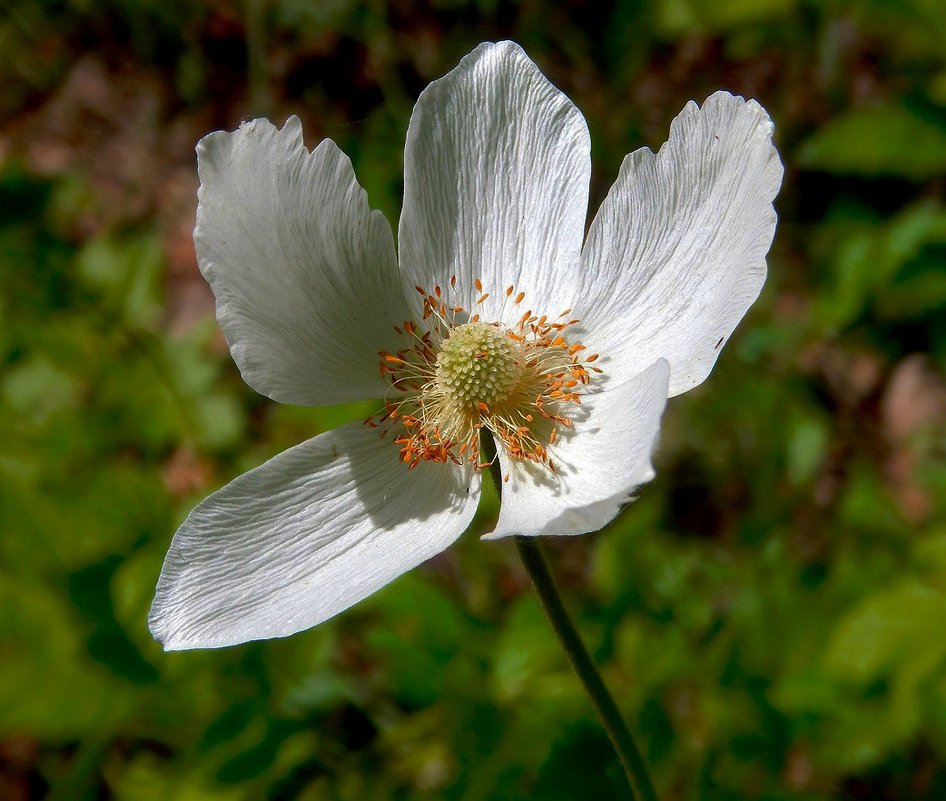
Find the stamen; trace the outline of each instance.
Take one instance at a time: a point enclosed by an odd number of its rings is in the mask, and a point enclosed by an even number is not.
[[[383,410],[365,421],[365,425],[376,429],[387,421],[401,427],[393,442],[400,447],[399,459],[413,470],[421,461],[469,463],[479,470],[491,466],[480,458],[479,433],[482,428],[489,430],[511,458],[545,464],[553,473],[556,469],[548,450],[560,440],[559,429],[572,429],[571,410],[581,405],[581,396],[600,369],[591,365],[599,356],[580,357],[586,346],[568,341],[563,333],[580,320],[551,323],[547,315],[535,316],[530,308],[511,326],[483,322],[477,313],[462,323],[456,317],[465,313],[464,305],[454,302],[449,306],[442,286],[435,285],[432,293],[420,286],[414,287],[423,299],[423,318],[426,328],[422,333],[414,320],[405,320],[393,330],[407,340],[407,346],[396,353],[380,352],[379,372],[388,382],[397,400],[386,398]],[[473,283],[479,296],[474,305],[481,305],[490,295],[478,277]],[[457,292],[457,276],[450,276],[449,292]],[[523,302],[525,291],[515,294],[514,306]],[[514,296],[514,284],[504,290],[506,299]],[[561,321],[572,313],[569,308],[554,318]],[[390,430],[385,425],[380,434],[385,437]]]

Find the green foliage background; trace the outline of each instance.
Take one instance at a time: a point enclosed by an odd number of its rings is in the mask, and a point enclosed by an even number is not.
[[[593,205],[601,200],[625,153],[643,144],[657,148],[684,102],[723,87],[759,99],[770,111],[787,171],[767,287],[702,388],[669,402],[655,480],[618,521],[597,535],[552,544],[551,552],[567,601],[644,749],[663,799],[806,801],[946,798],[946,4],[935,0],[645,0],[641,2],[250,0],[245,4],[167,0],[4,0],[0,5],[0,722],[0,798],[70,801],[447,799],[512,801],[619,798],[619,768],[530,591],[510,544],[477,542],[497,508],[493,493],[458,546],[327,625],[288,639],[213,652],[164,654],[147,633],[146,613],[170,534],[197,499],[285,447],[366,412],[364,408],[299,409],[274,405],[244,386],[223,345],[189,240],[197,190],[192,147],[202,134],[255,114],[302,116],[310,144],[331,135],[351,156],[373,204],[397,220],[404,132],[415,95],[481,40],[514,37],[587,115],[594,143]]]

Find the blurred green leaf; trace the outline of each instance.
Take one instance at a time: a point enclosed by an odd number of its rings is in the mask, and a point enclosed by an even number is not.
[[[919,180],[946,174],[946,129],[902,107],[880,107],[849,110],[832,119],[801,145],[797,155],[798,163],[804,167],[833,173],[872,176],[892,175]]]
[[[788,450],[786,462],[788,477],[796,486],[812,479],[825,458],[829,440],[830,432],[825,421],[813,416],[800,418],[787,430],[787,440]]]
[[[55,742],[81,738],[92,732],[107,732],[133,715],[136,704],[135,691],[129,686],[116,685],[113,675],[87,658],[81,620],[68,601],[39,583],[0,573],[0,723],[0,731],[7,735],[28,731]]]
[[[245,788],[221,785],[207,776],[207,765],[194,765],[188,770],[169,771],[166,762],[156,755],[145,752],[134,756],[123,764],[113,763],[106,768],[109,787],[118,801],[166,801],[170,799],[177,801],[243,801],[246,796]]]
[[[659,30],[665,35],[677,36],[697,32],[716,32],[729,30],[750,24],[782,17],[791,12],[796,5],[796,0],[733,0],[721,3],[710,0],[658,0],[655,11]]]
[[[542,695],[540,677],[546,676],[550,671],[564,669],[566,664],[560,647],[536,598],[529,594],[521,599],[509,610],[495,649],[492,680],[495,684],[495,692],[500,701],[511,702],[526,696]]]
[[[920,665],[922,673],[928,674],[946,658],[946,594],[912,579],[906,579],[894,586],[869,598],[855,608],[840,621],[826,652],[826,665],[838,677],[863,684],[879,678],[886,671],[910,671]]]
[[[21,418],[31,418],[41,423],[50,413],[65,406],[75,406],[78,402],[81,384],[74,376],[41,357],[20,361],[11,369],[7,371],[0,381],[0,398],[15,413]]]
[[[406,702],[422,706],[434,702],[442,691],[449,663],[458,656],[462,656],[470,633],[469,624],[454,603],[415,574],[408,574],[368,602],[390,620],[387,626],[373,629],[366,635],[371,646],[385,661],[394,693]]]
[[[160,318],[161,308],[158,290],[163,259],[159,238],[147,232],[123,237],[107,236],[91,240],[80,252],[78,258],[78,274],[83,283],[99,295],[106,308],[119,314],[128,322],[143,327],[153,326]]]
[[[911,319],[945,302],[941,264],[935,257],[936,249],[946,245],[946,211],[939,203],[923,202],[907,207],[889,221],[849,226],[835,238],[830,267],[834,280],[832,286],[820,296],[817,311],[820,320],[832,327],[848,325],[873,313],[886,318],[904,317]]]

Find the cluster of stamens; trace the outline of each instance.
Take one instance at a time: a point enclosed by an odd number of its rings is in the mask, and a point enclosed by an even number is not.
[[[583,355],[584,345],[567,342],[566,331],[580,322],[569,318],[570,308],[553,319],[526,310],[510,328],[498,322],[482,322],[479,314],[448,302],[445,294],[456,292],[457,280],[453,275],[447,292],[437,285],[432,292],[416,287],[423,300],[423,324],[408,320],[394,330],[408,341],[397,353],[380,352],[380,373],[391,385],[382,411],[364,421],[368,426],[380,428],[383,436],[395,427],[394,442],[401,447],[401,460],[413,469],[422,461],[471,463],[480,469],[490,466],[480,455],[480,430],[486,428],[513,458],[544,464],[554,472],[555,466],[548,450],[563,429],[571,428],[574,412],[598,368],[593,365],[599,354]],[[526,294],[510,286],[505,289],[505,303],[522,306]],[[480,307],[489,297],[478,278],[474,283],[480,295],[473,307]]]

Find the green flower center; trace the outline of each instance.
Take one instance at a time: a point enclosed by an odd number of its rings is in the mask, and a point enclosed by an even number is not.
[[[452,329],[445,340],[436,359],[436,380],[446,394],[459,406],[472,411],[479,409],[483,403],[492,408],[506,400],[519,381],[521,374],[521,369],[518,357],[520,348],[498,326],[477,322],[463,324]]]

